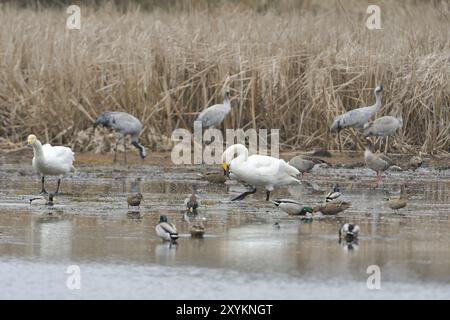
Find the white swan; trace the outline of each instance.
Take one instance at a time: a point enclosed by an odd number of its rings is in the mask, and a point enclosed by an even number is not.
[[[256,192],[256,186],[264,186],[266,190],[266,200],[269,201],[271,191],[273,191],[275,186],[290,184],[301,182],[295,178],[301,172],[283,160],[268,156],[262,155],[256,155],[248,156],[248,149],[243,145],[239,144],[235,144],[226,149],[222,156],[223,168],[227,173],[227,175],[251,185],[253,189],[242,194],[232,200],[232,201],[244,199],[248,195]]]
[[[28,135],[28,145],[33,146],[34,156],[32,162],[33,168],[42,175],[42,188],[41,193],[47,194],[44,185],[45,176],[59,176],[56,193],[58,193],[61,181],[61,176],[68,174],[71,171],[76,170],[73,166],[74,154],[70,148],[61,146],[52,146],[49,144],[42,145],[35,135]]]

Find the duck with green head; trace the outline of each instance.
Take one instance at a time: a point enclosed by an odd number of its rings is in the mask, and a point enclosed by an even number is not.
[[[280,200],[270,201],[274,204],[289,215],[292,216],[304,216],[308,214],[313,212],[313,208],[307,206],[303,206],[300,202],[294,200],[286,199],[278,199]]]
[[[176,228],[174,224],[168,222],[168,220],[166,216],[161,214],[159,222],[156,226],[155,229],[158,236],[165,241],[175,241],[179,238],[178,233]]]

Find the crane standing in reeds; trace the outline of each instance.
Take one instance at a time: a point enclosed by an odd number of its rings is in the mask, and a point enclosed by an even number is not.
[[[351,127],[357,129],[364,128],[364,125],[380,110],[381,106],[381,92],[383,91],[383,87],[384,86],[380,85],[375,88],[374,93],[376,100],[375,104],[371,106],[363,107],[352,110],[345,113],[335,118],[333,123],[331,127],[331,132],[338,131],[339,147],[340,152],[342,152],[342,147],[341,143],[340,132],[342,129]],[[356,143],[356,136],[355,138],[355,145]]]
[[[389,136],[393,136],[397,131],[402,128],[403,124],[403,120],[401,115],[396,117],[391,116],[387,116],[381,117],[375,120],[364,125],[364,137],[366,138],[370,136],[375,136],[386,137],[385,150],[384,152],[387,153],[388,150]]]
[[[139,137],[142,130],[142,125],[140,121],[135,117],[127,113],[123,112],[103,112],[96,120],[94,124],[94,130],[99,125],[112,129],[122,135],[125,157],[125,163],[127,163],[126,142],[125,136],[130,134],[132,145],[136,147],[139,151],[141,159],[144,159],[146,156],[146,151],[144,146],[139,143]],[[115,148],[114,159],[115,163],[117,159],[117,149],[120,139],[118,139]]]

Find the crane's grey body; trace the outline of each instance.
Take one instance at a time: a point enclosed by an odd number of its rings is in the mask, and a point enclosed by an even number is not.
[[[219,126],[223,121],[230,111],[231,110],[231,106],[229,98],[229,91],[227,90],[224,95],[224,100],[223,104],[217,104],[207,108],[200,113],[196,120],[197,121],[201,121],[203,127],[213,128]]]
[[[371,106],[358,108],[345,113],[335,118],[335,119],[331,127],[331,131],[341,130],[341,129],[349,127],[358,128],[363,128],[366,123],[380,110],[381,106],[381,93],[383,89],[382,85],[375,88],[374,93],[376,99],[376,103]]]
[[[391,116],[383,116],[369,123],[366,123],[364,127],[364,137],[373,136],[379,136],[386,137],[394,135],[398,129],[402,128],[403,124],[403,121],[401,117],[399,118]]]
[[[324,161],[317,159],[306,159],[302,156],[300,155],[292,158],[288,163],[290,165],[294,167],[299,170],[302,174],[309,172],[316,164],[324,163]]]
[[[142,125],[140,121],[134,116],[124,112],[107,112],[103,112],[95,121],[94,128],[99,125],[115,130],[117,133],[121,134],[124,141],[125,155],[125,163],[126,161],[126,155],[125,136],[128,135],[131,137],[132,144],[139,150],[140,156],[143,160],[146,156],[146,151],[144,147],[139,143],[139,137],[142,130]],[[116,145],[115,154],[115,158],[116,160],[117,147],[118,141]]]

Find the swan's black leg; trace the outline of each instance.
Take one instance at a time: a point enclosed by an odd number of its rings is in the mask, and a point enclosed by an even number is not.
[[[255,192],[257,191],[256,187],[251,187],[253,188],[249,191],[247,191],[232,199],[231,201],[240,201],[242,200],[247,196],[251,194],[257,193]]]
[[[58,179],[57,186],[57,188],[55,194],[58,194],[60,186],[61,180],[62,179]]]
[[[266,201],[269,201],[270,195],[270,191],[266,190]]]
[[[46,177],[42,176],[41,183],[42,185],[40,194],[47,194],[47,190],[46,192],[44,185],[45,178]]]

